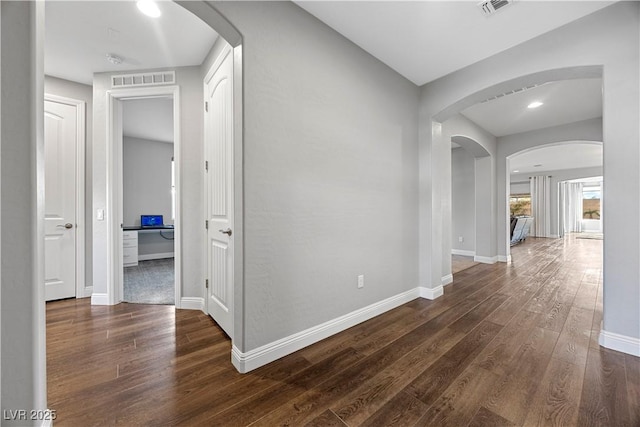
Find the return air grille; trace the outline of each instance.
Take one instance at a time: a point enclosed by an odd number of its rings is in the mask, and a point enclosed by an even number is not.
[[[132,87],[174,84],[175,82],[175,71],[164,71],[162,72],[154,72],[111,76],[112,88]]]
[[[489,0],[487,1],[483,1],[477,4],[485,16],[488,16],[493,14],[502,8],[512,3],[514,0]]]

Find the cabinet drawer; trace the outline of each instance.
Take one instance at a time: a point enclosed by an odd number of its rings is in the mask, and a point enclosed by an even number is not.
[[[131,248],[136,247],[136,249],[138,245],[138,241],[137,239],[134,239],[130,240],[123,240],[123,247],[126,248]]]
[[[133,240],[133,239],[137,240],[138,238],[138,232],[136,231],[123,231],[123,239],[124,241],[129,240]]]

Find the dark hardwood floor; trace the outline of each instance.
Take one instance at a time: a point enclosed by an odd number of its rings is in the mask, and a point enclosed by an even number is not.
[[[454,275],[454,283],[446,288],[444,296],[434,301],[418,299],[248,374],[238,374],[230,363],[230,342],[212,320],[199,311],[176,310],[171,306],[121,304],[113,307],[91,306],[88,299],[47,303],[48,407],[57,411],[56,426],[120,425],[271,426],[536,426],[640,426],[640,359],[599,347],[597,342],[602,313],[602,240],[564,239],[531,239],[512,249],[513,264],[477,265]]]

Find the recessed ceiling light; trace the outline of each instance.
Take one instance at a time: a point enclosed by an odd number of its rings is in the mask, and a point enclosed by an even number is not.
[[[534,109],[539,107],[544,104],[543,103],[539,101],[535,101],[531,103],[530,103],[527,108],[532,109]]]
[[[138,9],[144,14],[150,17],[156,18],[161,16],[161,12],[155,1],[151,0],[138,0],[137,5]]]
[[[533,165],[533,167],[540,167],[543,165],[541,164],[537,164]]]
[[[115,65],[118,65],[122,63],[123,61],[124,60],[120,57],[116,55],[112,54],[106,54],[106,57],[109,62]]]
[[[517,170],[513,170],[512,173],[518,173],[521,171]]]

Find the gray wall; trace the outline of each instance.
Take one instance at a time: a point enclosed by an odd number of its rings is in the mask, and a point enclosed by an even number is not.
[[[637,125],[640,108],[638,100],[640,90],[639,37],[640,4],[636,2],[618,2],[602,10],[451,74],[426,85],[422,89],[420,109],[420,164],[428,166],[421,169],[420,204],[420,259],[431,260],[430,269],[421,269],[421,282],[434,275],[431,270],[441,268],[440,263],[432,257],[432,247],[441,247],[434,229],[441,226],[442,219],[437,212],[431,210],[432,193],[448,175],[444,174],[438,158],[433,156],[432,147],[440,142],[439,125],[450,114],[489,96],[532,83],[553,79],[586,76],[597,76],[592,70],[601,67],[603,79],[603,96],[604,176],[606,191],[604,225],[607,235],[604,245],[604,315],[603,330],[636,339],[640,338],[640,273],[638,267],[640,252],[640,240],[627,237],[640,235],[640,222],[628,222],[627,213],[639,211],[640,198],[628,196],[640,193],[640,177],[638,163],[640,156],[640,130]],[[502,194],[506,194],[507,173],[498,171],[498,181],[502,186]],[[506,240],[507,225],[505,220],[504,228],[499,226],[499,240]],[[504,208],[499,214],[506,216],[506,200],[502,200]]]
[[[85,117],[85,228],[85,288],[91,288],[93,280],[92,229],[92,161],[93,115],[93,92],[91,86],[49,76],[45,76],[44,84],[45,86],[45,93],[74,99],[86,102]],[[87,297],[91,294],[85,294]]]
[[[203,164],[202,134],[203,126],[203,88],[200,67],[176,67],[176,82],[180,87],[181,131],[181,180],[182,206],[182,224],[175,224],[182,229],[182,297],[203,297],[203,222],[202,182]],[[106,151],[107,147],[106,136],[106,101],[105,92],[110,89],[109,77],[111,73],[94,74],[94,130],[93,181],[94,195],[93,199],[94,249],[94,293],[106,293],[107,225],[108,218],[103,221],[96,221],[95,216],[96,209],[106,209]]]
[[[0,227],[1,300],[0,317],[0,360],[0,404],[2,412],[16,409],[35,410],[46,410],[46,355],[44,289],[44,197],[43,124],[44,114],[42,98],[44,91],[43,49],[44,43],[44,4],[40,2],[4,2],[0,3],[0,124],[0,194],[1,198]],[[34,421],[13,421],[3,420],[1,425],[40,425]]]
[[[450,140],[456,142],[469,153],[475,157],[473,170],[475,175],[474,208],[475,228],[474,248],[476,260],[483,262],[495,262],[497,253],[496,232],[497,221],[495,208],[496,192],[495,167],[495,158],[497,150],[497,142],[495,137],[472,121],[458,114],[451,117],[442,124],[442,141],[447,146]],[[451,226],[452,215],[451,206],[451,182],[438,176],[440,185],[433,193],[437,195],[438,200],[434,199],[433,212],[442,211],[442,222],[441,226],[442,238],[434,240],[433,244],[441,243],[442,247],[433,247],[433,262],[442,255],[440,273],[443,278],[451,273],[451,257],[447,255],[452,251],[450,236],[453,236]],[[439,150],[439,167],[442,174],[450,174],[443,162],[450,162],[447,150]],[[437,283],[437,270],[433,278],[433,283]]]
[[[475,227],[475,158],[463,148],[456,148],[451,151],[452,163],[452,189],[451,193],[452,203],[451,217],[452,237],[451,241],[452,249],[475,252],[475,236],[476,232]],[[457,239],[463,236],[464,242],[460,243]]]
[[[244,157],[245,341],[233,343],[242,351],[247,351],[335,318],[417,286],[417,126],[418,88],[291,2],[222,2],[214,4],[243,34],[244,88]],[[365,274],[365,288],[356,289],[358,274]]]
[[[171,160],[174,154],[174,145],[168,143],[124,136],[123,143],[123,218],[125,225],[140,225],[140,216],[146,214],[162,214],[165,224],[174,224],[171,215]],[[174,252],[174,241],[163,239],[158,231],[138,232],[138,255],[166,254]],[[168,238],[173,237],[173,232],[163,232]]]

